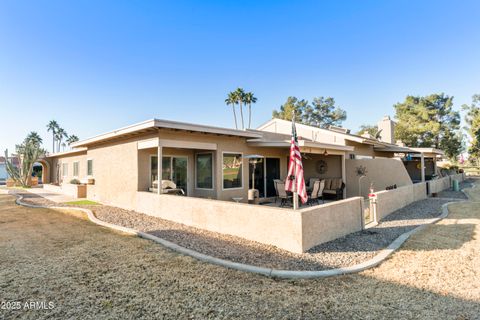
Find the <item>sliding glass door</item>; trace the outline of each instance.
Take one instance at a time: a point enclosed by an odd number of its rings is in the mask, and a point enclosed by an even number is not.
[[[188,158],[179,156],[163,156],[162,159],[162,180],[169,180],[175,183],[177,187],[183,189],[187,195],[187,182]],[[151,178],[154,182],[157,178],[157,156],[151,156]]]

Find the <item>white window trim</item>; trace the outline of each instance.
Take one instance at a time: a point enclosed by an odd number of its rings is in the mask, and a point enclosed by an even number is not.
[[[195,189],[198,190],[207,190],[211,191],[215,189],[215,181],[214,160],[215,162],[214,152],[198,152],[200,153],[195,153]],[[212,169],[212,188],[199,188],[197,185],[197,171],[198,173],[197,166],[197,156],[204,154],[210,154],[212,157],[212,165],[211,163]]]
[[[94,176],[93,171],[94,173],[94,169],[93,167],[94,163],[94,159],[92,158],[87,158],[87,169],[86,167],[87,178],[93,178]],[[88,162],[91,161],[92,161],[92,173],[93,174],[89,175],[88,170]]]
[[[73,173],[72,177],[74,178],[78,178],[77,179],[79,178],[80,170],[80,161],[74,161],[73,164],[73,168],[72,168],[73,170],[72,175]],[[78,170],[77,175],[75,175],[75,164],[78,164]]]
[[[67,162],[63,163],[62,161],[62,176],[63,178],[67,178],[68,176],[68,164]],[[65,170],[65,165],[67,168],[67,170]]]
[[[221,170],[222,172],[222,181],[221,183],[222,187],[222,191],[237,190],[243,190],[244,188],[244,161],[243,152],[237,152],[231,151],[233,152],[227,151],[223,151],[222,154]],[[242,178],[241,183],[241,187],[229,188],[224,188],[224,181],[223,164],[224,154],[240,154],[242,159],[242,172],[241,176]]]

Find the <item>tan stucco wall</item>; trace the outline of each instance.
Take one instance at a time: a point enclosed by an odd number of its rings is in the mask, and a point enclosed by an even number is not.
[[[278,247],[292,252],[301,253],[317,245],[362,229],[362,199],[358,197],[320,206],[310,207],[296,211],[288,209],[221,201],[166,195],[158,195],[147,192],[137,192],[136,211],[191,226],[207,230],[241,237],[250,240]]]
[[[50,182],[53,183],[53,182],[68,183],[74,178],[73,173],[73,163],[79,161],[79,170],[78,179],[81,180],[87,178],[87,153],[65,156],[57,158],[49,158],[45,160],[49,162],[50,168]],[[63,166],[64,162],[68,164],[68,173],[65,177],[63,174]],[[60,171],[60,177],[57,177],[57,172]],[[57,165],[60,165],[60,170],[57,169]]]
[[[334,202],[328,204],[300,210],[302,215],[302,231],[303,239],[302,244],[303,252],[319,244],[330,241],[357,231],[362,231],[363,222],[363,199],[358,197],[348,199]]]
[[[374,191],[384,190],[388,186],[397,185],[397,187],[411,185],[412,182],[406,169],[401,160],[394,159],[376,158],[374,159],[346,159],[346,166],[347,197],[361,196],[366,197],[369,192],[370,184],[373,183]],[[360,166],[366,167],[367,171],[366,177],[361,179],[359,184],[359,178],[357,175],[356,168]],[[361,195],[359,189],[361,184]]]
[[[454,180],[458,180],[460,182],[464,180],[464,175],[462,174],[454,174],[456,175],[452,175],[445,177],[428,181],[430,194],[433,193],[437,193],[447,189],[451,188],[453,179]]]
[[[422,183],[418,183],[401,187],[396,189],[380,191],[375,193],[376,199],[376,206],[375,204],[376,216],[378,221],[384,218],[394,211],[406,206],[411,203],[417,201],[427,198],[426,191],[426,182]]]
[[[147,192],[137,192],[136,211],[191,226],[207,230],[241,237],[246,239],[276,246],[283,249],[294,252],[302,252],[302,230],[301,213],[291,210],[223,201],[166,195],[159,195]]]
[[[89,148],[87,152],[88,158],[93,160],[93,177],[95,180],[95,186],[89,189],[87,195],[90,199],[101,202],[126,208],[132,209],[135,201],[135,194],[137,190],[139,182],[138,177],[138,159],[137,138],[131,139]]]

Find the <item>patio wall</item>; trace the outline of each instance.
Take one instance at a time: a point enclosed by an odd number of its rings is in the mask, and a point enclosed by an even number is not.
[[[300,253],[305,251],[314,246],[362,229],[362,199],[358,197],[320,206],[311,207],[295,211],[288,209],[246,204],[215,200],[166,195],[161,195],[145,192],[137,192],[136,211],[201,229],[240,237],[265,244],[272,245],[291,252]]]
[[[375,190],[383,190],[388,186],[396,185],[400,187],[413,184],[404,165],[400,160],[396,159],[374,158],[376,159],[347,159],[346,162],[347,197],[360,196],[367,197],[369,192],[370,184],[372,183]],[[367,171],[366,176],[359,181],[359,177],[355,169],[361,166],[365,167]]]
[[[460,182],[464,181],[464,174],[460,173],[461,174],[456,174],[445,177],[438,179],[428,181],[430,194],[433,193],[437,193],[447,189],[451,188],[453,179],[454,180],[458,180]]]
[[[327,242],[349,234],[354,232],[361,231],[363,227],[363,200],[360,196],[343,200],[300,210],[302,216],[303,252],[319,244]]]
[[[64,183],[59,186],[50,184],[45,184],[43,185],[43,189],[51,192],[63,194],[70,196],[74,198],[83,198],[87,197],[87,185],[81,185]]]
[[[393,212],[410,204],[416,201],[422,200],[427,198],[426,189],[426,182],[401,187],[396,189],[391,190],[387,190],[381,191],[374,193],[376,200],[375,199],[376,206],[375,204],[376,216],[378,222]]]

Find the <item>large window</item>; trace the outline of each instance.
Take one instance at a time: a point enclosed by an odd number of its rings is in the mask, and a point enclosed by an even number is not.
[[[93,161],[94,160],[90,159],[88,160],[87,161],[87,175],[89,176],[93,176]]]
[[[188,161],[187,157],[181,156],[163,156],[162,159],[162,175],[161,180],[168,180],[172,181],[176,184],[177,188],[182,188],[186,194],[187,192],[187,175]],[[158,180],[158,156],[151,156],[151,182]]]
[[[211,153],[196,154],[196,188],[201,189],[213,189],[213,154]]]
[[[239,188],[243,188],[242,173],[242,154],[232,153],[223,153],[223,162],[222,166],[223,170],[223,189]]]
[[[78,162],[74,162],[73,165],[73,176],[78,178],[79,174],[79,162],[77,161]]]
[[[62,166],[62,175],[63,177],[67,177],[68,175],[68,163],[63,163]]]

